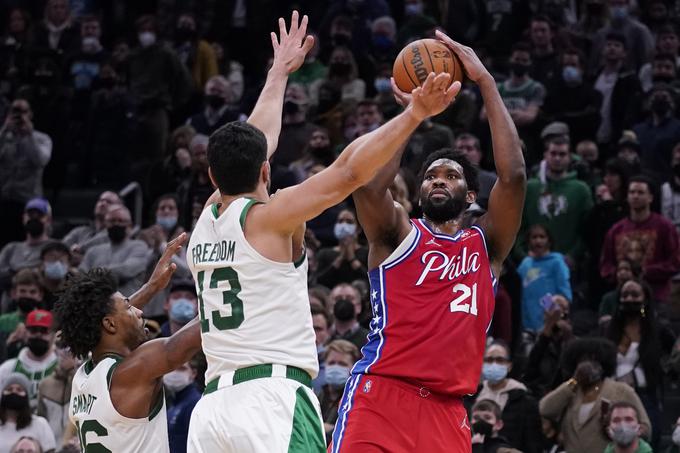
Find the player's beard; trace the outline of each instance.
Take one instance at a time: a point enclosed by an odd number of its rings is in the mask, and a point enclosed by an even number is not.
[[[434,201],[429,197],[425,197],[421,202],[422,210],[427,219],[437,223],[443,223],[457,218],[463,212],[466,207],[465,199],[454,197],[449,197],[442,201]]]

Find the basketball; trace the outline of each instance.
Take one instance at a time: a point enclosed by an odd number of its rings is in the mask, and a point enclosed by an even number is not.
[[[403,91],[409,93],[415,88],[422,85],[431,71],[437,74],[444,72],[452,75],[449,86],[456,80],[462,83],[463,77],[462,65],[456,55],[443,43],[434,39],[422,39],[410,43],[401,50],[394,63],[393,70],[393,77],[398,88]]]

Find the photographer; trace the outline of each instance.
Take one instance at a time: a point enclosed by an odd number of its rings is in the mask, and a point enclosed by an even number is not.
[[[52,150],[52,140],[45,134],[34,130],[32,120],[32,112],[29,102],[24,99],[15,99],[0,131],[0,210],[3,214],[4,221],[0,223],[0,247],[8,242],[22,239],[23,233],[23,226],[21,222],[21,215],[28,200],[42,195],[42,180],[43,170],[50,159]]]

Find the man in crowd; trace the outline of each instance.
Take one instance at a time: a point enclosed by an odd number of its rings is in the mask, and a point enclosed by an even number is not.
[[[352,343],[360,350],[366,342],[368,331],[358,323],[358,317],[362,311],[361,296],[358,290],[352,285],[345,283],[341,283],[333,288],[330,295],[334,320],[333,326],[331,330],[329,341],[340,339],[348,340]]]
[[[161,326],[161,336],[168,337],[173,334],[189,321],[195,317],[198,309],[198,304],[195,284],[191,278],[179,278],[175,277],[171,282],[170,289],[163,307],[168,316],[168,321]]]
[[[187,124],[194,128],[197,134],[201,134],[209,136],[216,130],[223,125],[227,123],[238,119],[238,112],[229,104],[233,95],[230,83],[223,75],[217,75],[210,78],[205,85],[204,94],[204,101],[205,105],[203,110],[193,115],[187,120]]]
[[[12,277],[11,289],[9,294],[10,298],[7,305],[16,307],[14,311],[8,312],[0,316],[0,344],[2,347],[0,350],[0,362],[5,358],[9,356],[14,357],[18,352],[17,348],[25,342],[26,331],[22,324],[29,313],[37,308],[42,308],[44,293],[41,283],[39,273],[33,269],[22,269]]]
[[[163,376],[163,383],[166,389],[170,391],[170,401],[167,408],[168,428],[168,437],[170,449],[170,453],[186,453],[187,449],[187,442],[190,419],[194,407],[201,397],[201,393],[196,386],[195,381],[197,374],[197,369],[192,362],[187,362],[176,369],[168,373]]]
[[[150,251],[144,241],[129,239],[132,231],[132,222],[129,210],[121,205],[109,210],[106,215],[105,220],[109,241],[103,244],[92,247],[87,251],[79,268],[85,272],[96,267],[103,267],[111,271],[119,281],[121,291],[129,294],[133,293],[142,286],[150,255]]]
[[[652,449],[648,443],[640,437],[641,433],[639,419],[639,415],[635,406],[627,402],[621,401],[612,404],[608,416],[607,432],[612,441],[605,449],[603,453],[652,453]]]
[[[48,310],[52,309],[57,297],[56,293],[61,285],[65,280],[70,270],[70,264],[71,254],[67,246],[59,241],[50,241],[45,244],[42,249],[40,255],[41,263],[39,268],[42,275],[42,284],[44,292],[44,308]]]
[[[477,196],[476,201],[482,208],[486,209],[488,205],[488,201],[491,190],[496,181],[497,177],[494,172],[485,170],[480,167],[483,156],[479,139],[473,135],[468,133],[464,133],[457,136],[455,142],[455,149],[463,152],[470,162],[477,170],[479,189]]]
[[[177,189],[177,194],[179,202],[179,212],[181,212],[183,217],[179,220],[181,226],[188,230],[192,230],[194,224],[198,217],[205,202],[213,191],[213,187],[209,179],[207,154],[208,136],[201,134],[196,134],[191,140],[189,144],[189,150],[191,154],[192,172],[191,177],[183,182]]]

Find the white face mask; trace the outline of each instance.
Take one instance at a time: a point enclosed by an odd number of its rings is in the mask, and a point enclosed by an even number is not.
[[[141,46],[143,47],[147,47],[153,45],[156,41],[156,37],[155,33],[147,31],[139,33],[138,38]]]
[[[176,393],[182,390],[192,383],[193,381],[192,377],[190,372],[186,371],[179,370],[175,370],[168,373],[163,376],[163,382],[168,389]]]
[[[679,446],[680,446],[680,426],[676,426],[676,427],[673,432],[672,437],[672,441],[674,445]]]
[[[356,224],[346,223],[336,223],[334,226],[334,234],[337,240],[341,240],[354,235],[356,232]]]

